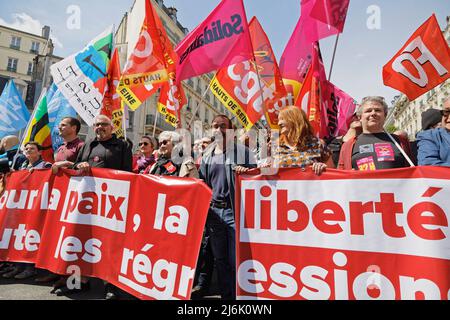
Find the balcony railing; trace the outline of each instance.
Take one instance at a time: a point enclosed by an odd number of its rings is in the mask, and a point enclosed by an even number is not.
[[[10,47],[12,49],[16,50],[20,50],[20,44],[19,46],[11,44]]]

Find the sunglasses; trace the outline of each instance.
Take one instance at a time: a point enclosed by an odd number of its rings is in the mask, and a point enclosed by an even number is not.
[[[440,111],[442,116],[444,117],[448,117],[450,114],[450,110],[442,110]]]
[[[105,127],[110,126],[110,123],[96,123],[95,122],[94,127]]]
[[[146,146],[151,145],[147,142],[143,142],[139,143],[140,148],[142,146]]]
[[[159,141],[159,146],[167,145],[170,141],[165,140],[160,142]]]

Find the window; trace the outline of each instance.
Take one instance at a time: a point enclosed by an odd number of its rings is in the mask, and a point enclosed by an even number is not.
[[[201,81],[200,80],[198,81],[197,90],[196,88],[197,93],[202,94],[202,90]]]
[[[191,104],[192,100],[191,97],[188,96],[187,99],[187,106],[186,108],[187,112],[191,112]]]
[[[32,44],[32,46],[30,52],[33,53],[38,54],[39,52],[40,43],[38,42],[33,41]]]
[[[33,63],[31,62],[29,62],[28,67],[27,75],[30,75],[31,76],[33,72]]]
[[[17,72],[18,59],[12,58],[8,58],[8,62],[7,71],[13,72]]]
[[[209,113],[210,115],[209,109],[206,109],[205,114],[205,122],[208,123],[210,122],[209,117]]]
[[[129,125],[129,129],[132,130],[133,130],[134,123],[135,113],[133,111],[129,110],[129,119],[128,117]]]
[[[21,39],[20,37],[12,36],[11,41],[10,48],[18,50],[20,50]]]

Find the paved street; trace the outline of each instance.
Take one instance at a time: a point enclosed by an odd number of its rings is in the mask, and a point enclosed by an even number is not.
[[[26,280],[13,280],[5,279],[0,276],[0,300],[28,300],[32,301],[39,300],[104,300],[104,286],[102,280],[96,279],[90,279],[91,290],[83,293],[71,295],[70,297],[63,296],[59,297],[49,292],[52,290],[52,285],[48,284],[44,285],[35,283],[33,278]],[[221,298],[217,294],[217,284],[216,275],[214,275],[212,294],[204,299],[209,300],[217,300]]]
[[[33,279],[20,281],[18,280],[11,280],[0,278],[0,300],[96,300],[104,298],[102,281],[97,279],[91,280],[91,290],[87,292],[66,297],[65,296],[59,297],[49,292],[52,290],[51,284],[46,285],[36,284]]]

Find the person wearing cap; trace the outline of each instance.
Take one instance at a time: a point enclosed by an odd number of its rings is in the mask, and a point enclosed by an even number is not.
[[[418,161],[419,165],[424,166],[432,165],[433,166],[445,166],[450,167],[450,96],[444,101],[443,110],[440,111],[441,115],[441,127],[421,132],[417,135],[418,153]]]

